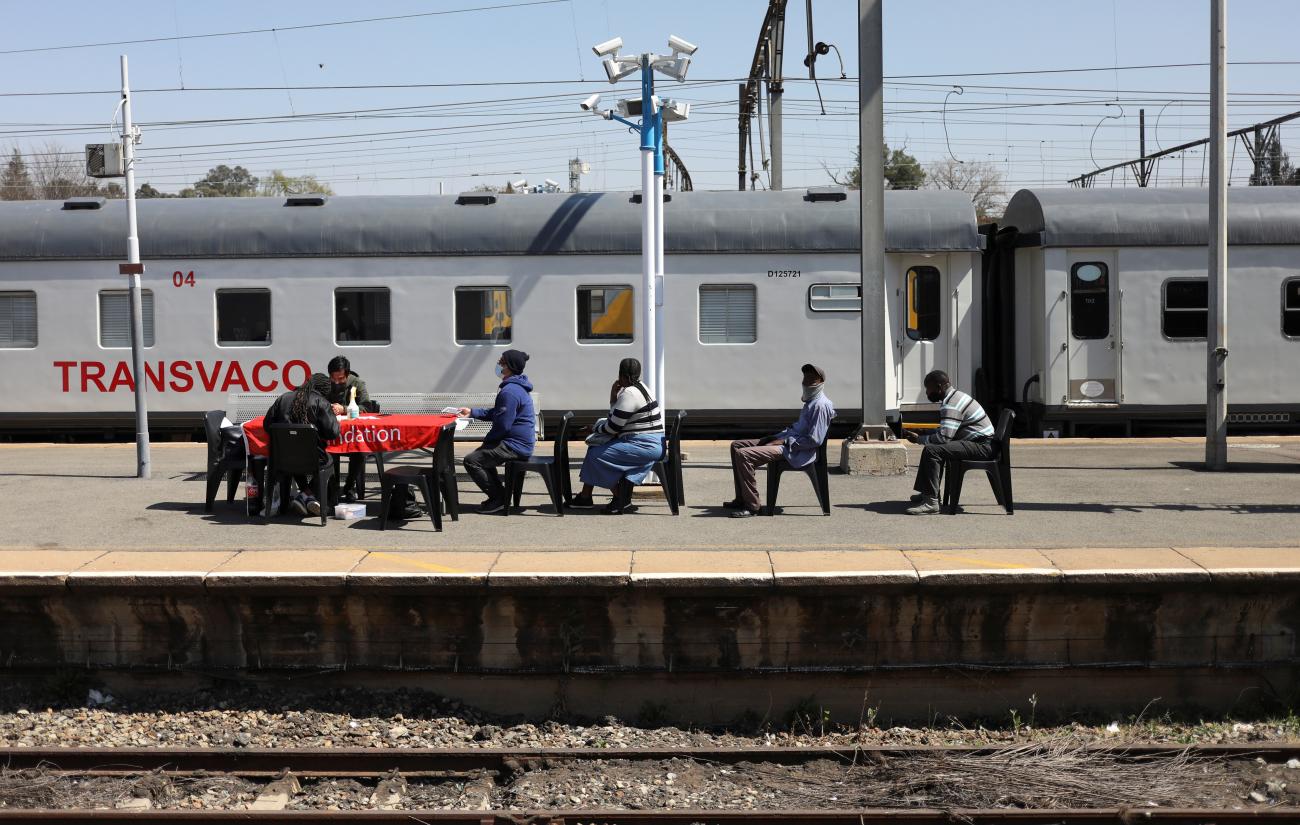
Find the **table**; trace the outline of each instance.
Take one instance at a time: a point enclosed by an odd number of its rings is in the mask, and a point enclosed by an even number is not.
[[[408,414],[385,415],[381,414],[363,414],[357,419],[339,418],[340,438],[327,444],[326,451],[333,454],[378,453],[432,448],[437,443],[442,427],[456,420],[457,416],[450,414],[434,414],[430,415]],[[249,455],[269,456],[269,436],[264,426],[264,417],[257,417],[245,423],[243,427]]]

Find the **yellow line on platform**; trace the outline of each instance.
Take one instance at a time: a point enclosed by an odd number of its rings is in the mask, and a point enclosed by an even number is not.
[[[391,553],[379,551],[372,551],[369,555],[392,561],[417,568],[436,572],[460,574],[469,573],[470,571],[427,562],[418,561]],[[412,551],[416,552],[431,552],[429,551]]]
[[[1032,565],[1027,565],[1007,563],[993,563],[967,556],[929,551],[904,551],[909,555],[922,556],[939,560],[956,562],[989,569],[1033,569]]]

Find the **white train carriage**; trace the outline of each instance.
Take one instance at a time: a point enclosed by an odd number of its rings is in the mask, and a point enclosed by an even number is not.
[[[530,352],[528,372],[551,409],[599,412],[619,358],[640,355],[640,205],[625,193],[569,195],[150,200],[138,203],[144,279],[145,369],[153,424],[193,428],[199,411],[222,407],[229,392],[282,392],[343,353],[374,391],[481,392],[494,389],[493,365],[504,347]],[[769,193],[675,192],[667,206],[665,315],[668,407],[689,409],[693,425],[767,426],[790,418],[798,408],[798,366],[809,359],[823,365],[845,424],[859,417],[859,226],[857,197],[836,189]],[[125,254],[125,205],[120,201],[0,203],[0,424],[5,430],[130,427],[132,382],[125,280],[116,271]],[[975,281],[982,242],[969,198],[953,192],[889,192],[886,202],[888,329],[880,330],[894,355],[883,381],[894,413],[925,405],[920,379],[931,368],[947,368],[961,383],[973,374],[979,312]]]
[[[1038,428],[1070,433],[1104,423],[1129,433],[1136,422],[1185,422],[1194,427],[1204,423],[1208,294],[1208,195],[1204,189],[1063,189],[1019,191],[1010,201],[986,273],[987,324],[997,328],[985,353],[985,371],[999,401],[1013,403],[1020,389]],[[1300,398],[1281,373],[1300,353],[1300,189],[1285,186],[1231,189],[1228,220],[1229,423],[1281,429],[1300,422]]]

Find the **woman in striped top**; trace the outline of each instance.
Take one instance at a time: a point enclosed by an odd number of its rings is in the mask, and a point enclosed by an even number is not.
[[[627,358],[620,361],[618,381],[614,384],[612,405],[608,417],[597,422],[588,441],[588,450],[579,475],[584,487],[571,501],[571,506],[578,509],[593,508],[592,492],[595,486],[612,490],[613,498],[603,511],[609,515],[635,511],[635,507],[630,504],[633,487],[644,480],[664,451],[664,431],[662,415],[658,403],[641,381],[642,365],[636,358]]]

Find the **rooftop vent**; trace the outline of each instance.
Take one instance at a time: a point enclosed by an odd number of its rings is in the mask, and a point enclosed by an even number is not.
[[[491,205],[497,203],[497,195],[489,192],[468,192],[459,194],[456,200],[456,205]]]
[[[848,195],[844,188],[836,186],[830,186],[826,187],[809,187],[804,198],[810,202],[837,202],[847,200]]]
[[[642,193],[633,193],[630,198],[630,202],[636,204],[642,203]],[[672,198],[672,194],[665,191],[663,198],[665,203],[671,202]]]
[[[104,204],[107,199],[100,197],[74,197],[64,201],[62,210],[99,210]]]
[[[292,195],[287,197],[283,205],[287,207],[314,206],[324,206],[326,201],[326,196],[319,194],[305,194],[303,195]]]

